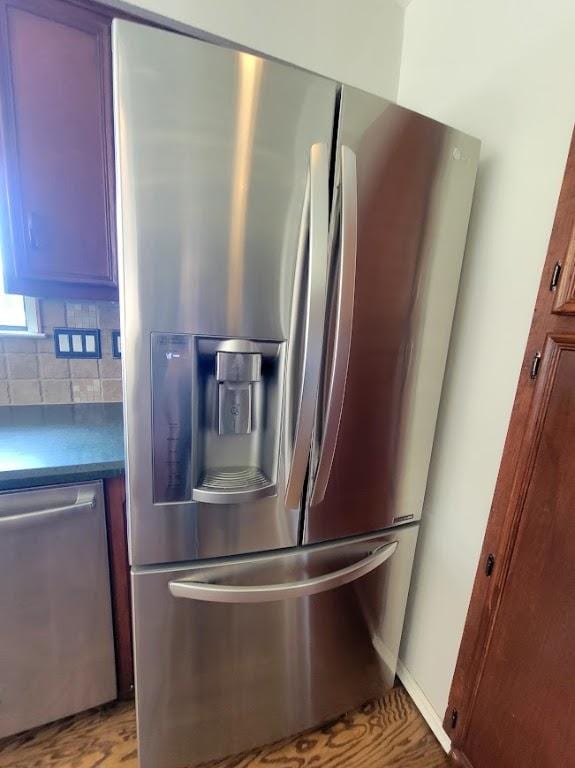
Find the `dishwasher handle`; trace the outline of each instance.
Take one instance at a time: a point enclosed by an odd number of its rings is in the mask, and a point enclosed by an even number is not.
[[[96,505],[96,495],[91,490],[89,494],[80,492],[76,501],[71,504],[28,512],[22,512],[5,516],[0,516],[0,532],[4,533],[5,531],[17,528],[39,524],[51,521],[55,518],[89,509],[93,509]]]
[[[327,574],[300,581],[260,585],[239,585],[214,584],[195,581],[190,577],[169,582],[169,590],[173,597],[211,602],[228,603],[261,603],[308,596],[324,592],[352,582],[369,573],[381,565],[393,555],[399,543],[394,541],[382,547],[379,547],[365,557],[350,565]]]

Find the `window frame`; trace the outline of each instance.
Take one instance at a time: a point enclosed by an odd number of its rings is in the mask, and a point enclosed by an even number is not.
[[[26,323],[26,327],[18,326],[0,326],[0,337],[12,337],[16,336],[27,337],[45,337],[41,330],[39,308],[37,299],[33,297],[23,296],[24,310]]]

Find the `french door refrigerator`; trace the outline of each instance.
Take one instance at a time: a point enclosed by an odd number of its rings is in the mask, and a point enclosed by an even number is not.
[[[477,140],[369,94],[277,62],[130,22],[113,22],[115,117],[130,552],[132,575],[139,753],[141,768],[177,768],[245,750],[316,725],[382,693],[393,682],[467,228],[479,148]]]

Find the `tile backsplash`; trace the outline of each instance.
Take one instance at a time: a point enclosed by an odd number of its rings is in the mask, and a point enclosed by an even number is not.
[[[41,328],[46,337],[38,339],[23,337],[0,337],[0,405],[19,405],[84,402],[117,402],[122,401],[121,361],[112,356],[112,330],[119,330],[119,310],[117,302],[88,302],[49,300],[39,300]],[[54,351],[53,328],[63,326],[78,328],[99,328],[101,332],[102,359],[64,359],[55,357]]]

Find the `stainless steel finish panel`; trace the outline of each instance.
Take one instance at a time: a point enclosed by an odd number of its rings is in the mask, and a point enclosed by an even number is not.
[[[190,503],[153,504],[151,441],[150,335],[155,332],[287,342],[291,326],[295,268],[306,208],[306,187],[312,147],[321,144],[330,155],[337,85],[333,82],[281,64],[156,29],[116,20],[113,27],[115,120],[118,216],[130,545],[132,563],[165,562],[295,545],[300,511],[284,507],[287,457],[282,446],[277,481],[278,495],[240,506]]]
[[[105,515],[101,483],[94,483],[76,486],[62,486],[0,494],[0,738],[100,705],[117,697]]]
[[[478,160],[479,141],[369,94],[343,86],[336,158],[341,164],[342,147],[349,147],[357,157],[357,232],[353,311],[348,365],[338,369],[337,340],[346,317],[332,297],[327,339],[327,358],[313,455],[320,468],[333,447],[333,422],[329,417],[329,394],[335,387],[345,392],[327,484],[324,472],[311,479],[312,497],[305,519],[304,542],[316,542],[377,530],[420,517],[422,508]],[[338,264],[332,271],[331,297],[337,294]],[[334,195],[338,205],[345,201],[344,189]],[[329,387],[334,364],[336,381]],[[336,179],[341,177],[341,168],[336,168]],[[341,290],[353,291],[349,284]]]
[[[193,567],[136,569],[133,578],[135,626],[136,697],[141,768],[180,768],[248,749],[314,727],[382,693],[393,684],[418,527],[399,528],[388,534],[274,555],[254,556]],[[170,584],[193,583],[205,591],[198,600],[172,596]],[[298,597],[292,584],[313,582],[322,590]],[[273,584],[278,598],[281,585],[292,591],[288,598],[269,600],[270,594],[261,588]],[[226,592],[230,602],[208,602],[205,598],[208,589]],[[333,574],[355,568],[356,579],[342,584]],[[252,599],[259,589],[259,602],[237,602],[248,594]],[[374,558],[385,559],[366,573]]]

